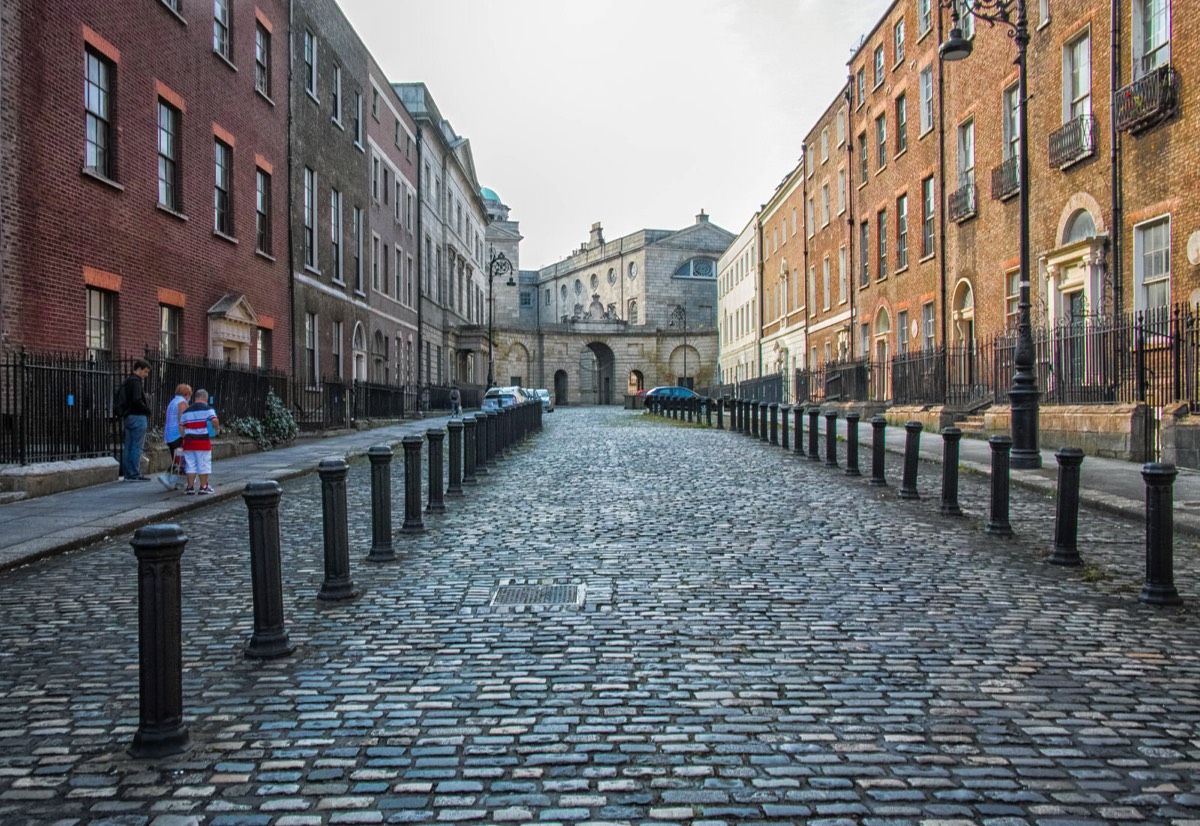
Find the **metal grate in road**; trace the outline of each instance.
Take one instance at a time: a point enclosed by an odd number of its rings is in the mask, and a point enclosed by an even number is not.
[[[577,585],[526,585],[510,584],[497,587],[490,604],[494,606],[505,605],[578,605],[582,603],[582,588]]]

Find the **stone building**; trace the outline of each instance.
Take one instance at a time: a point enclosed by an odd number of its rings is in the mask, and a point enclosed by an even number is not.
[[[173,0],[145,3],[123,0],[5,0],[0,57],[0,348],[28,347],[34,350],[86,351],[99,360],[148,348],[175,354],[210,357],[248,366],[288,368],[287,145],[288,5],[280,0],[199,5],[184,18]]]
[[[619,404],[623,395],[664,383],[703,388],[718,381],[716,312],[717,302],[717,260],[734,239],[733,234],[711,223],[703,211],[692,225],[676,231],[644,229],[607,242],[600,223],[593,224],[588,240],[566,259],[536,271],[536,280],[523,278],[519,290],[495,285],[495,290],[510,289],[519,304],[521,292],[536,284],[536,294],[528,299],[538,306],[531,325],[528,312],[514,324],[496,322],[496,382],[529,385],[535,382],[552,389],[558,404]]]
[[[755,213],[733,242],[722,255],[718,263],[718,304],[720,321],[718,331],[719,383],[726,384],[760,376],[760,350],[758,332],[759,214]]]

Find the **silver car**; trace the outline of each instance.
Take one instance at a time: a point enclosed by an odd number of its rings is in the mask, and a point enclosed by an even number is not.
[[[553,397],[547,389],[542,388],[534,391],[537,397],[542,403],[543,412],[554,412],[554,404]]]

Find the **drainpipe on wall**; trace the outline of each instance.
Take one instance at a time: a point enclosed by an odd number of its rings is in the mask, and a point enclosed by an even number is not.
[[[855,334],[857,324],[856,307],[856,296],[858,288],[855,282],[854,251],[854,224],[853,193],[855,188],[853,184],[854,169],[853,156],[853,131],[851,127],[851,115],[853,100],[853,75],[849,74],[847,80],[847,85],[843,95],[846,102],[845,142],[847,154],[846,181],[847,195],[847,216],[846,220],[848,240],[847,247],[847,283],[850,305],[850,319],[848,333],[848,341],[847,360],[853,361]]]
[[[293,60],[294,50],[291,46],[291,38],[294,31],[294,0],[289,0],[289,25],[288,76],[287,139],[286,166],[287,170],[287,203],[288,207],[287,236],[288,251],[287,264],[289,269],[288,280],[288,296],[290,323],[289,363],[291,377],[294,382],[297,377],[297,321],[295,261],[293,216],[294,212],[294,195],[293,172],[294,162],[293,131],[294,115],[290,100],[293,90]]]
[[[419,206],[417,216],[417,325],[416,370],[417,380],[416,384],[418,411],[420,408],[424,338],[423,319],[424,290],[423,285],[423,276],[427,263],[425,259],[425,248],[423,232],[423,214],[425,206],[424,193],[423,168],[424,146],[422,124],[416,122],[418,156],[417,161],[417,185]]]
[[[941,338],[944,350],[948,355],[948,326],[947,285],[946,234],[946,200],[943,193],[935,190],[938,200],[939,228],[939,259],[941,311],[940,316]],[[945,151],[944,82],[945,74],[943,61],[939,58],[936,62],[938,69],[938,160],[939,168],[937,185],[941,185],[944,191],[946,182]],[[940,12],[937,17],[937,41],[940,45],[943,41],[943,16]],[[950,377],[950,359],[946,357],[943,366],[945,387],[949,387]],[[924,195],[922,191],[922,212]]]
[[[1111,29],[1111,61],[1110,84],[1111,88],[1109,121],[1110,125],[1110,155],[1112,225],[1109,232],[1110,258],[1109,264],[1112,274],[1114,316],[1120,316],[1124,306],[1122,279],[1121,240],[1123,236],[1123,197],[1121,171],[1121,136],[1116,127],[1117,95],[1120,89],[1121,65],[1120,59],[1121,19],[1118,0],[1110,0]]]
[[[757,317],[755,325],[756,351],[756,378],[762,377],[762,358],[763,342],[762,331],[764,324],[763,311],[764,307],[763,302],[763,231],[760,209],[760,217],[756,224],[757,243],[758,251],[756,265],[756,279]]]

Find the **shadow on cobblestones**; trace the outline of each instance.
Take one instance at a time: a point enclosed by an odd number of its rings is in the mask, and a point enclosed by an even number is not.
[[[965,474],[959,498],[969,516],[952,520],[937,515],[940,466],[921,465],[919,503],[737,434],[686,427],[618,409],[563,409],[442,516],[426,516],[427,534],[397,537],[397,563],[363,563],[371,542],[368,464],[354,463],[348,480],[353,578],[365,593],[353,602],[326,606],[315,599],[323,574],[319,483],[314,475],[285,484],[281,512],[286,612],[295,656],[265,663],[242,658],[252,627],[245,508],[236,500],[188,515],[181,523],[190,539],[183,559],[185,706],[193,751],[153,765],[124,754],[137,724],[136,564],[127,537],[10,572],[0,580],[0,822],[243,823],[501,821],[922,823],[1200,822],[1200,629],[1190,609],[1153,610],[1136,603],[1143,553],[1141,526],[1087,510],[1081,517],[1080,549],[1090,567],[1070,572],[1043,563],[1053,532],[1053,502],[1015,489],[1012,541],[985,537],[987,481]],[[494,589],[503,584],[579,586],[580,604],[493,606]],[[1196,599],[1197,547],[1177,538],[1177,581],[1185,600]],[[394,464],[393,495],[402,514],[403,465]],[[899,457],[889,457],[889,481],[899,482]]]

